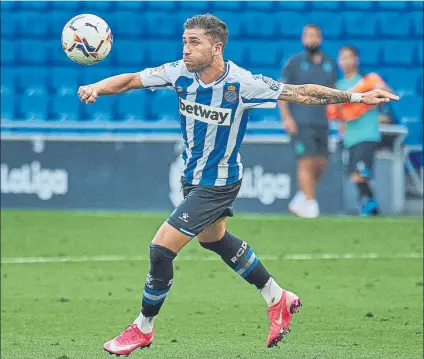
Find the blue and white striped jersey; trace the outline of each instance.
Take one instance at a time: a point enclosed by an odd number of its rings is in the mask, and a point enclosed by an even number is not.
[[[204,84],[197,75],[188,71],[183,61],[181,60],[153,68],[149,68],[140,72],[141,81],[144,87],[152,89],[171,87],[175,90],[178,98],[181,129],[185,144],[185,149],[182,154],[185,166],[183,170],[184,176],[188,183],[193,184],[221,186],[234,183],[242,178],[242,167],[239,149],[246,131],[249,108],[275,108],[277,99],[283,88],[283,84],[261,75],[255,75],[230,61],[225,61],[226,68],[224,74],[212,84]]]

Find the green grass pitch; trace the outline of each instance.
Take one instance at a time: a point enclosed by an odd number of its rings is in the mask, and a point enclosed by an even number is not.
[[[423,358],[423,230],[421,218],[373,218],[325,217],[315,220],[303,220],[287,216],[237,216],[228,221],[230,231],[249,242],[268,269],[282,286],[299,294],[304,304],[292,323],[292,331],[277,349],[265,349],[268,326],[265,303],[256,289],[246,283],[219,260],[207,260],[214,255],[201,248],[195,239],[183,250],[175,263],[174,284],[156,322],[156,337],[151,349],[133,352],[131,358],[187,359],[348,358]],[[3,210],[1,217],[1,359],[85,359],[110,358],[101,348],[104,342],[118,334],[138,315],[145,276],[148,269],[148,244],[167,214],[10,211]],[[6,263],[9,258],[25,257],[88,257],[80,262],[14,264]],[[128,260],[93,261],[92,256],[129,256]],[[326,254],[345,256],[349,254],[356,258],[325,259]],[[298,254],[312,255],[307,259],[295,259]]]

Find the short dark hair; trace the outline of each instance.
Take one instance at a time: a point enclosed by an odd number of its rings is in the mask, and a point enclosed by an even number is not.
[[[211,37],[219,42],[222,42],[223,46],[225,46],[227,42],[229,33],[226,24],[221,20],[215,16],[211,14],[203,14],[194,16],[186,20],[184,24],[184,29],[192,29],[197,28],[205,30],[205,35]]]
[[[355,57],[358,57],[359,56],[359,52],[357,48],[353,46],[349,45],[346,45],[342,47],[339,49],[339,53],[340,52],[344,50],[347,50],[351,52]]]
[[[318,25],[314,24],[306,24],[304,27],[304,29],[309,28],[314,29],[320,33],[322,33],[321,29]]]

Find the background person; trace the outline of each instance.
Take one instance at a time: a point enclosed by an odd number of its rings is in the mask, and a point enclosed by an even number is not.
[[[279,102],[284,126],[291,136],[297,158],[297,181],[299,190],[289,204],[289,210],[299,216],[307,218],[314,218],[319,216],[319,207],[316,197],[315,188],[327,164],[328,150],[328,133],[329,127],[325,106],[306,106],[302,104]],[[302,41],[305,51],[291,57],[287,62],[282,72],[282,81],[288,83],[299,85],[310,83],[334,87],[337,79],[336,66],[332,59],[321,51],[322,33],[318,26],[309,24],[304,27],[302,34]]]

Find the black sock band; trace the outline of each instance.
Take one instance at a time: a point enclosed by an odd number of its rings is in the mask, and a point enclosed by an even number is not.
[[[173,261],[177,254],[169,249],[159,245],[152,244],[150,247],[150,270],[147,276],[144,289],[142,303],[142,314],[147,317],[151,317],[157,315],[171,287],[173,279]]]
[[[216,253],[221,256],[222,260],[248,282],[254,285],[259,289],[263,288],[271,276],[270,275],[256,256],[251,247],[247,243],[226,231],[225,234],[221,240],[214,242],[200,242],[201,246]]]

